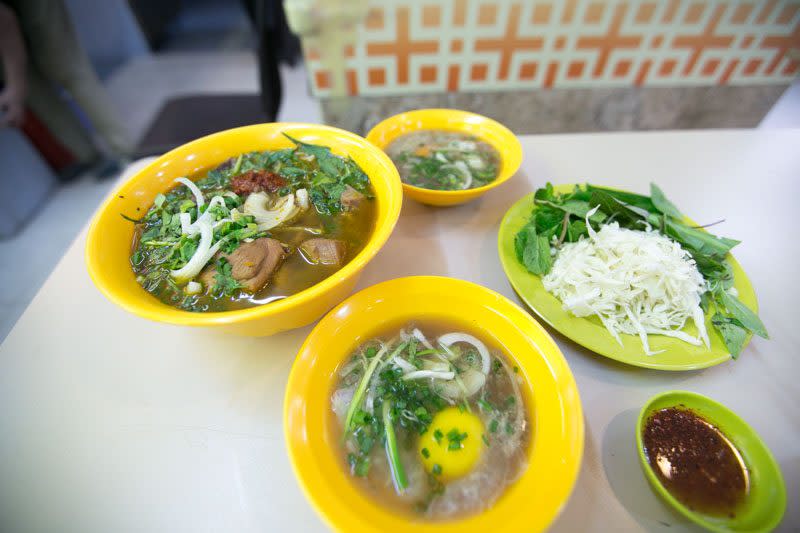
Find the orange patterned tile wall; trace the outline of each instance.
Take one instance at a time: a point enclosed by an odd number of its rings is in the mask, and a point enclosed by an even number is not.
[[[478,91],[560,87],[691,86],[703,85],[788,83],[800,70],[800,0],[604,0],[374,0],[353,45],[344,50],[348,94],[383,95],[456,91]],[[305,49],[314,95],[325,97],[330,93],[331,77],[313,46]]]

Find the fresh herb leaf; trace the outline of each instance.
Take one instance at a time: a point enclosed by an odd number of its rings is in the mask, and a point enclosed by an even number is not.
[[[734,296],[727,291],[719,290],[716,294],[718,302],[722,304],[732,316],[744,327],[763,338],[769,339],[768,333],[763,323],[757,315]]]
[[[734,359],[738,358],[747,339],[748,333],[747,329],[735,318],[727,317],[717,312],[712,318],[712,323],[715,327],[722,337],[724,343]]]
[[[517,233],[515,240],[515,248],[518,258],[529,272],[540,276],[546,274],[550,270],[551,266],[550,246],[547,237],[538,235],[534,224],[529,223]]]
[[[655,183],[651,183],[650,189],[651,191],[651,200],[657,210],[663,214],[678,220],[682,219],[682,215],[676,206],[666,198],[663,192]]]
[[[215,281],[213,289],[214,293],[219,296],[233,296],[238,293],[242,286],[232,275],[232,266],[226,258],[222,257],[217,260],[216,266]]]

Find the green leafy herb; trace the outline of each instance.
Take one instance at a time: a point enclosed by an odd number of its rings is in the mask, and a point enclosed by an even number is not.
[[[434,438],[436,441],[436,442],[440,444],[444,436],[444,434],[438,429],[437,428],[434,432]]]
[[[551,265],[550,245],[546,236],[537,234],[536,225],[530,222],[520,230],[515,237],[515,250],[518,258],[527,269],[530,272],[536,275],[543,275],[550,271]]]
[[[748,335],[748,330],[735,318],[725,316],[717,312],[712,318],[712,323],[720,334],[732,357],[736,359],[740,354]]]
[[[433,474],[438,476],[442,474],[442,467],[437,463],[432,466],[432,470],[431,470]]]
[[[758,316],[734,296],[727,291],[718,290],[716,295],[717,300],[742,326],[765,339],[770,338],[763,323]]]
[[[232,275],[232,266],[226,258],[222,257],[217,260],[216,266],[215,281],[213,289],[214,293],[220,296],[233,296],[238,293],[242,286]]]
[[[424,446],[421,450],[421,455],[426,459],[430,457],[430,453],[428,449],[425,447]]]
[[[651,183],[651,199],[656,209],[665,215],[679,220],[682,219],[682,215],[676,206],[666,198],[663,192],[655,183]]]
[[[515,234],[514,245],[517,259],[532,274],[543,277],[552,269],[553,254],[563,242],[575,242],[588,236],[585,217],[592,208],[598,208],[589,221],[597,231],[602,223],[614,221],[624,228],[638,230],[650,226],[680,244],[693,258],[709,289],[702,297],[701,306],[704,312],[709,312],[714,306],[717,312],[712,322],[733,356],[738,357],[749,331],[768,339],[767,330],[758,316],[728,291],[734,283],[732,268],[726,259],[727,255],[740,241],[716,236],[701,229],[687,225],[680,211],[656,184],[651,184],[651,196],[647,196],[590,185],[578,186],[570,193],[558,194],[550,183],[534,193],[534,206],[529,221]]]

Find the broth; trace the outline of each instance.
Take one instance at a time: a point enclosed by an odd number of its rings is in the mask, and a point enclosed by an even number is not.
[[[643,436],[645,451],[650,465],[665,488],[690,509],[715,516],[735,517],[737,507],[744,501],[749,489],[749,474],[740,453],[720,430],[689,409],[673,407],[656,411],[647,421]]]
[[[418,187],[439,190],[460,190],[480,187],[488,184],[496,179],[500,168],[500,155],[494,147],[472,135],[455,132],[436,130],[419,130],[399,136],[387,146],[386,151],[397,167],[402,181]]]
[[[521,378],[512,362],[496,348],[477,340],[488,351],[489,374],[483,374],[484,359],[475,344],[453,340],[454,327],[446,322],[426,321],[420,324],[410,324],[400,331],[396,327],[358,347],[352,356],[337,368],[337,379],[332,396],[331,423],[334,433],[332,442],[341,443],[342,466],[362,493],[383,507],[417,520],[448,520],[482,512],[490,507],[527,468],[526,453],[530,438],[529,414],[520,389]],[[392,454],[386,427],[387,419],[392,427],[397,446],[396,454]],[[442,378],[412,377],[421,371],[436,372]],[[445,365],[459,376],[460,382],[446,379]],[[425,346],[429,341],[438,354],[449,354],[447,363]],[[362,382],[367,383],[360,396],[358,390]],[[371,375],[368,365],[377,360]],[[415,328],[425,340],[413,336]],[[398,462],[404,475],[398,478]],[[353,422],[347,427],[351,411]]]
[[[332,154],[328,148],[296,142],[297,148],[243,154],[210,171],[193,176],[191,182],[184,181],[159,197],[143,218],[137,222],[131,254],[131,263],[138,282],[149,292],[166,304],[189,311],[225,311],[252,307],[290,296],[322,281],[351,261],[366,245],[373,230],[376,214],[374,197],[369,179],[353,161]],[[207,252],[204,246],[205,232],[209,233]]]

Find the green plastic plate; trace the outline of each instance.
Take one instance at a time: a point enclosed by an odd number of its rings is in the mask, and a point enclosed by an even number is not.
[[[723,341],[710,323],[711,314],[706,314],[706,324],[711,344],[710,348],[695,346],[671,337],[656,335],[649,336],[651,350],[664,352],[652,356],[645,355],[639,337],[621,334],[622,346],[617,342],[596,317],[578,318],[564,310],[560,301],[545,290],[539,277],[528,272],[517,259],[514,249],[514,236],[529,220],[534,204],[533,192],[517,202],[507,211],[500,225],[498,240],[499,256],[505,272],[512,286],[520,297],[542,320],[570,339],[596,353],[626,364],[660,370],[680,371],[705,368],[727,361],[731,357]],[[737,261],[729,254],[728,259],[734,273],[734,286],[738,292],[738,298],[747,306],[757,312],[757,300],[752,285]],[[575,185],[560,185],[555,187],[557,192],[570,192]],[[690,323],[683,330],[690,335],[696,335],[696,328]],[[745,343],[749,343],[750,335]]]

